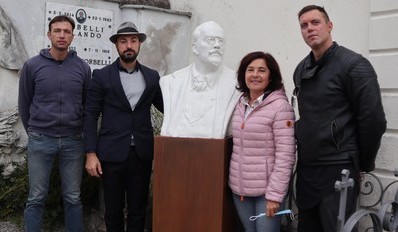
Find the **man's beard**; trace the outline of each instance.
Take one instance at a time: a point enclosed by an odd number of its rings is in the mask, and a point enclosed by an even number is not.
[[[120,58],[123,62],[128,63],[133,63],[136,59],[138,55],[138,51],[137,54],[134,50],[130,49],[128,49],[123,52],[124,53],[119,53]],[[131,55],[132,54],[127,54],[125,53],[130,52],[134,53]]]

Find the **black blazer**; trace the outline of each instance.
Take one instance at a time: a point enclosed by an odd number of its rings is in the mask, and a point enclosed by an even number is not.
[[[133,112],[123,89],[120,78],[119,71],[118,58],[114,63],[101,69],[94,70],[87,92],[83,127],[85,147],[85,152],[96,152],[100,161],[111,162],[121,162],[127,160],[131,144],[131,138],[133,133],[137,155],[144,161],[151,161],[153,158],[154,142],[153,127],[152,129],[150,108],[152,104],[159,110],[163,112],[163,103],[161,91],[159,84],[159,76],[158,72],[143,65],[139,64],[145,80],[146,87]],[[97,123],[101,114],[101,119],[99,131]]]

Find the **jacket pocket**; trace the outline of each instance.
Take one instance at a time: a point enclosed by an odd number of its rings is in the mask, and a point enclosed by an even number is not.
[[[331,123],[331,139],[337,150],[338,151],[340,151],[340,137],[339,133],[340,135],[339,127],[336,121],[337,120],[333,120]]]
[[[42,136],[42,134],[35,132],[31,131],[27,131],[29,132],[27,133],[29,138],[32,139],[40,139]]]

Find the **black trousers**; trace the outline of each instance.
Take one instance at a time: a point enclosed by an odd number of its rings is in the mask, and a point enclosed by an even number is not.
[[[340,192],[336,191],[332,191],[324,197],[315,205],[310,208],[299,208],[298,220],[298,232],[337,232],[337,219],[339,212]],[[358,196],[359,190],[359,182],[354,180],[354,186],[348,189],[345,215],[346,217],[345,221],[355,212],[356,208],[356,204]],[[356,231],[355,229],[352,231]]]
[[[105,210],[105,216],[104,216],[107,229],[107,232],[122,232],[126,230],[128,232],[144,232],[146,211],[148,200],[149,185],[152,168],[152,161],[144,162],[140,160],[136,153],[135,149],[132,145],[129,156],[127,161],[118,163],[106,162],[101,163],[103,172],[102,180],[103,182]],[[125,228],[124,215],[124,208],[127,208],[127,224]]]

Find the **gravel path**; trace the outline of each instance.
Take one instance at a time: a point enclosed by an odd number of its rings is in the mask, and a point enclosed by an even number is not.
[[[10,222],[0,222],[0,231],[3,232],[19,232],[23,231],[23,230],[19,228]]]

